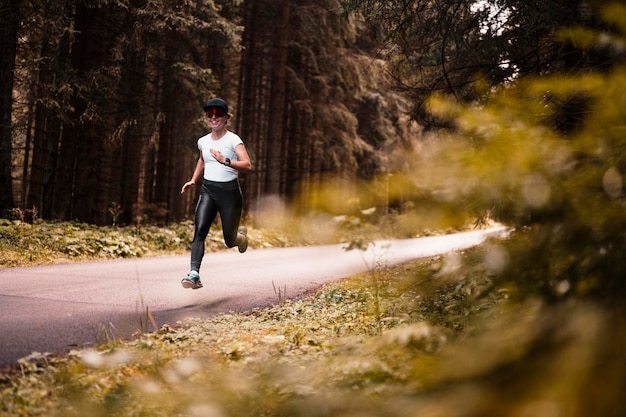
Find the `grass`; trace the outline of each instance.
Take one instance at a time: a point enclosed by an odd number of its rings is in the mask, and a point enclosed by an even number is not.
[[[2,374],[0,416],[355,416],[555,416],[624,415],[622,396],[625,386],[625,321],[599,305],[578,299],[556,305],[534,298],[517,298],[514,289],[498,285],[484,266],[491,247],[483,246],[454,255],[420,260],[389,269],[379,264],[367,273],[320,288],[315,294],[296,300],[284,299],[284,290],[277,288],[277,304],[270,308],[180,322],[151,333],[138,334],[130,340],[113,340],[92,350],[77,351],[61,356],[35,354],[20,361],[18,369]],[[258,236],[271,236],[272,245],[289,240],[267,232],[255,231]]]
[[[67,222],[54,223],[38,221],[32,224],[17,220],[0,219],[0,267],[14,267],[90,260],[148,256],[169,253],[182,253],[191,239],[192,225],[183,223],[172,228],[161,228],[150,226],[126,228],[106,227],[98,227],[81,223]]]

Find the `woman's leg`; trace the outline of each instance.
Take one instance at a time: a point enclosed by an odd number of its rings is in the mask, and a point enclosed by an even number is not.
[[[237,232],[240,222],[242,212],[243,198],[240,189],[238,188],[234,190],[224,190],[220,197],[219,210],[223,231],[225,245],[230,248],[236,246],[240,243],[237,238],[238,236]]]
[[[204,184],[197,204],[195,214],[195,229],[194,236],[191,247],[191,270],[199,272],[205,249],[205,240],[209,232],[211,226],[216,216],[218,210],[214,200],[210,193],[205,188]]]

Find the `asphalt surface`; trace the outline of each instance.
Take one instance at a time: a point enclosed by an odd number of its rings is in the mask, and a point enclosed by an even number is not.
[[[236,250],[205,254],[201,274],[204,288],[196,290],[182,288],[180,281],[188,271],[189,255],[0,269],[0,368],[16,365],[17,360],[34,352],[61,353],[96,345],[110,338],[126,338],[138,331],[154,331],[153,318],[157,326],[174,325],[180,320],[191,317],[204,318],[226,312],[243,312],[277,303],[279,288],[281,297],[295,298],[318,288],[326,282],[335,281],[380,265],[393,266],[414,259],[433,256],[481,244],[489,236],[505,232],[504,227],[451,235],[401,240],[378,241],[366,251],[354,250],[346,251],[342,245],[252,250],[240,255]]]

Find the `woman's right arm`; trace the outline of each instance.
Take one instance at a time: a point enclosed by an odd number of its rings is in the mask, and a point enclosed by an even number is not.
[[[181,190],[181,194],[185,193],[186,190],[190,187],[194,186],[199,178],[201,178],[204,170],[204,160],[202,154],[200,150],[200,155],[195,168],[194,172],[190,181],[186,182],[183,186]]]

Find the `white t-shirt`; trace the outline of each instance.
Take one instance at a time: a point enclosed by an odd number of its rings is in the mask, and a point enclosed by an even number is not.
[[[204,161],[204,179],[217,182],[227,182],[237,178],[237,171],[233,168],[219,163],[213,156],[209,150],[214,149],[220,151],[224,156],[232,161],[238,161],[235,151],[235,147],[243,143],[242,139],[235,133],[228,131],[224,136],[217,140],[213,140],[210,133],[202,137],[198,141],[198,148],[202,153]]]

